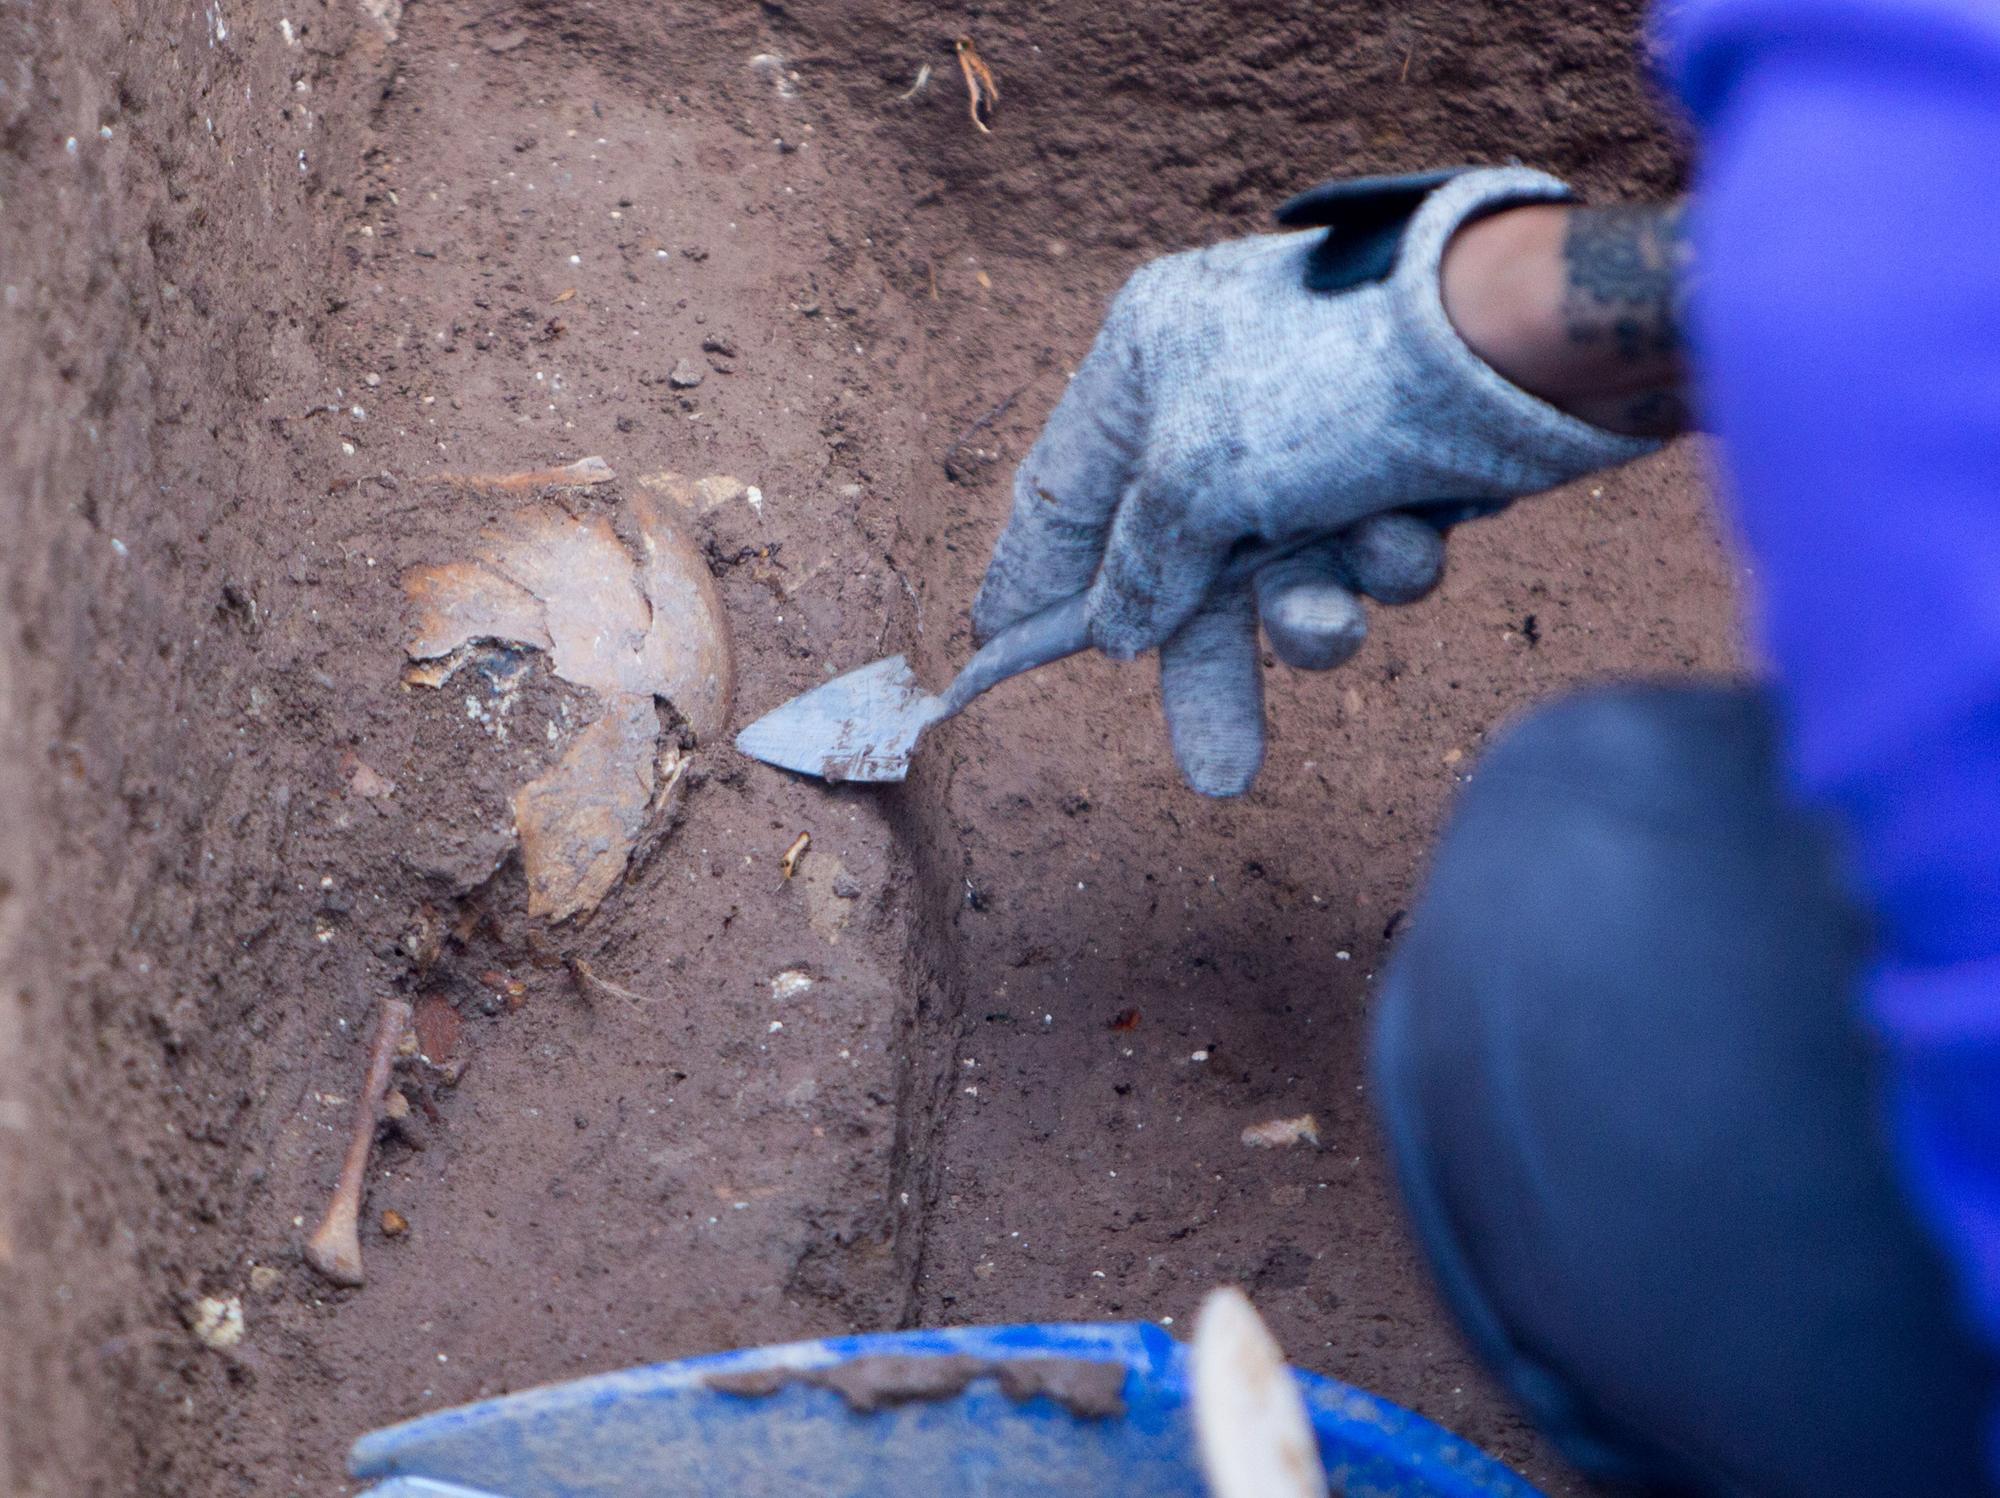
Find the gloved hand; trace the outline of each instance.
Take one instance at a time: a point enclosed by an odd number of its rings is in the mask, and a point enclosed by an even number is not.
[[[1502,502],[1640,455],[1658,445],[1590,427],[1506,382],[1463,344],[1443,310],[1438,272],[1446,243],[1463,221],[1502,206],[1570,197],[1561,181],[1526,168],[1463,172],[1430,191],[1409,216],[1385,278],[1335,293],[1307,287],[1320,232],[1256,236],[1158,260],[1140,269],[1116,298],[1101,333],[1015,477],[1013,510],[972,610],[980,637],[1087,588],[1094,643],[1117,659],[1160,648],[1163,699],[1176,757],[1192,788],[1219,797],[1247,791],[1263,761],[1264,729],[1257,632],[1260,613],[1275,652],[1292,665],[1322,669],[1347,657],[1366,631],[1355,592],[1403,603],[1427,590],[1443,560],[1440,533],[1402,509]],[[1238,542],[1321,534],[1328,542],[1265,568],[1252,585],[1211,594],[1211,584]]]

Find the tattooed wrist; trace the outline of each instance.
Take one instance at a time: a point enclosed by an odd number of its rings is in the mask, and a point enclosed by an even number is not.
[[[1662,437],[1690,426],[1684,387],[1683,335],[1692,259],[1681,204],[1594,208],[1536,204],[1508,210],[1463,228],[1448,249],[1440,274],[1447,313],[1470,347],[1510,381],[1586,421],[1628,435]]]
[[[1563,310],[1568,338],[1580,348],[1609,351],[1628,365],[1651,365],[1680,355],[1690,254],[1683,229],[1684,203],[1661,206],[1620,206],[1575,210],[1568,214],[1562,249],[1565,276]]]

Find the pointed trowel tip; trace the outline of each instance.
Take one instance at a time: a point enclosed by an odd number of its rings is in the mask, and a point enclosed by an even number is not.
[[[779,706],[743,729],[734,741],[739,753],[777,767],[833,781],[890,782],[904,780],[917,735],[937,716],[936,702],[919,689],[904,657],[896,656],[847,672]]]

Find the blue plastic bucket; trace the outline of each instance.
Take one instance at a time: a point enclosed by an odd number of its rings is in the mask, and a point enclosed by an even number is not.
[[[355,1444],[349,1462],[355,1477],[378,1480],[368,1498],[999,1498],[1205,1498],[1190,1412],[1186,1348],[1154,1325],[1135,1323],[974,1328],[861,1336],[728,1353],[578,1380],[449,1410],[369,1434]],[[1363,1498],[1535,1498],[1535,1490],[1487,1455],[1417,1415],[1336,1381],[1298,1374],[1333,1493]],[[1097,1365],[1082,1382],[1114,1397],[1093,1404],[1034,1374],[1047,1358]],[[855,1409],[854,1377],[899,1368],[905,1387]],[[957,1359],[914,1369],[912,1359]]]

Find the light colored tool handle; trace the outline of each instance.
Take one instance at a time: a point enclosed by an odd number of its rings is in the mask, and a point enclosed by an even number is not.
[[[938,699],[942,709],[936,722],[955,715],[986,691],[1012,677],[1079,653],[1090,646],[1087,617],[1088,593],[1079,593],[1049,606],[1002,631],[977,652]],[[1213,586],[1220,590],[1249,580],[1261,568],[1326,538],[1309,534],[1280,542],[1260,543],[1237,552],[1225,565]]]

